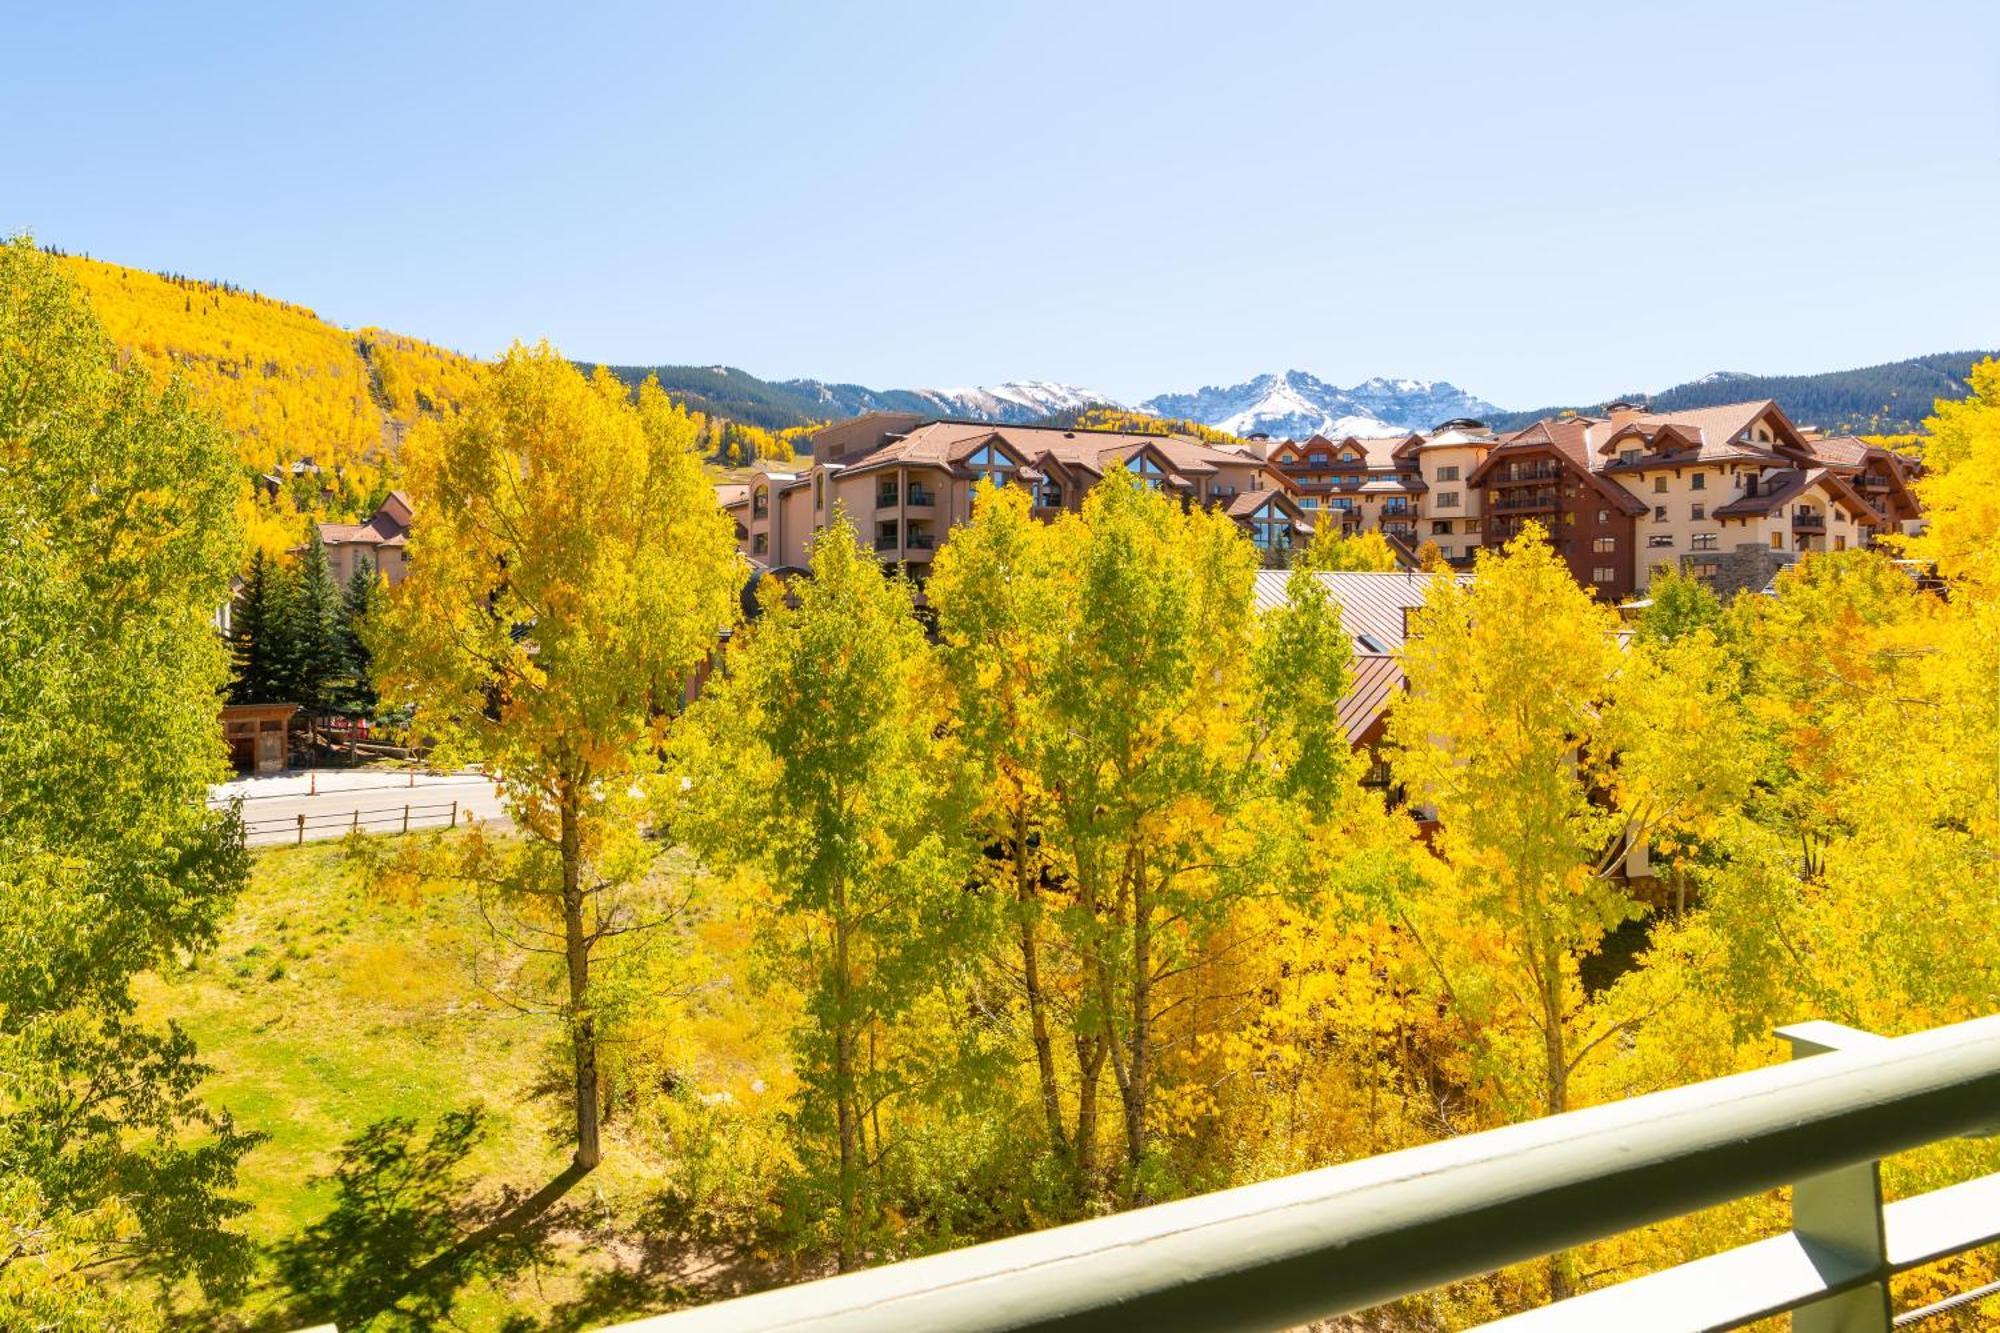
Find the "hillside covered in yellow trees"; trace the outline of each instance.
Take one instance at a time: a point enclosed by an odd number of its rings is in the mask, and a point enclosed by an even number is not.
[[[295,527],[299,514],[350,516],[371,504],[393,481],[395,445],[419,416],[441,410],[468,390],[479,373],[480,362],[408,337],[375,329],[349,331],[329,323],[305,307],[229,286],[133,269],[84,257],[63,256],[64,265],[83,288],[121,355],[139,357],[162,376],[177,367],[230,430],[248,473],[272,479],[260,490],[261,529]]]

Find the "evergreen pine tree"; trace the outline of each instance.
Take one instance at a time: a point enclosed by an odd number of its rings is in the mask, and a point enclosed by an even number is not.
[[[253,556],[246,582],[236,596],[231,619],[230,643],[232,660],[231,702],[237,703],[264,703],[288,701],[291,669],[287,629],[287,576],[259,550]]]
[[[321,713],[333,704],[345,671],[347,655],[345,605],[341,590],[333,578],[325,549],[315,529],[310,538],[294,580],[286,610],[288,673],[293,700],[309,714]]]
[[[364,556],[359,558],[344,590],[343,644],[348,682],[344,693],[343,706],[364,714],[371,713],[379,699],[372,678],[372,657],[362,637],[361,628],[375,610],[379,600],[380,582],[374,562]]]

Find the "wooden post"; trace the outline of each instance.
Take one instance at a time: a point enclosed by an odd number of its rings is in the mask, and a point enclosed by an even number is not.
[[[455,797],[451,804],[450,828],[455,829],[458,810],[458,801]]]
[[[305,828],[306,816],[304,812],[300,812],[296,817],[297,825],[297,837],[295,845],[302,845],[303,841],[303,836]]]
[[[358,832],[358,819],[359,813],[358,808],[352,813],[351,824],[351,832]]]
[[[406,834],[409,830],[410,807],[407,803],[403,808],[402,832]]]

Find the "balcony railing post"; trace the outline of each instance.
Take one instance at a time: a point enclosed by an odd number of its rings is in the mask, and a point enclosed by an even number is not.
[[[1799,1180],[1793,1187],[1793,1231],[1810,1250],[1843,1268],[1876,1273],[1874,1281],[1794,1311],[1790,1322],[1794,1333],[1891,1333],[1893,1326],[1887,1282],[1888,1260],[1879,1161],[1870,1161]],[[1811,1021],[1777,1031],[1791,1044],[1793,1059],[1884,1042],[1877,1035],[1831,1023]]]

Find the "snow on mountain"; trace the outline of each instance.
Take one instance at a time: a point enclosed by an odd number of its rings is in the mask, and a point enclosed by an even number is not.
[[[1305,438],[1317,432],[1335,438],[1347,435],[1380,437],[1415,430],[1427,430],[1452,417],[1482,417],[1499,409],[1443,381],[1375,377],[1344,389],[1301,371],[1292,370],[1279,374],[1264,374],[1237,386],[1208,386],[1192,393],[1159,395],[1140,404],[1141,409],[1165,417],[1190,419],[1241,435],[1264,433],[1276,438]]]
[[[1123,406],[1108,396],[1080,386],[1041,380],[1011,381],[999,385],[936,389],[906,389],[874,390],[858,385],[800,379],[779,382],[779,388],[815,403],[813,414],[832,418],[849,417],[876,410],[907,411],[943,417],[984,420],[1002,424],[1021,424],[1094,405]]]
[[[953,407],[953,415],[1006,422],[1035,420],[1061,412],[1077,411],[1090,406],[1122,406],[1108,396],[1079,386],[1039,380],[1033,381],[1011,381],[997,386],[944,389],[925,392]]]

